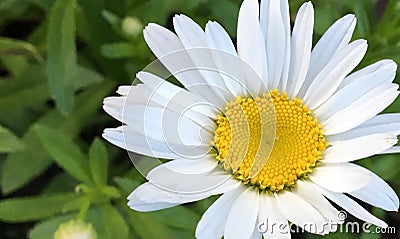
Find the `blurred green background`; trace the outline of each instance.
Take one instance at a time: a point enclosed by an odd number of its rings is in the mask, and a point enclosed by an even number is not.
[[[235,39],[237,15],[242,0],[0,0],[0,186],[1,190],[0,213],[0,238],[17,238],[50,239],[59,224],[75,218],[83,219],[92,224],[101,239],[152,238],[193,238],[196,225],[202,214],[216,197],[178,207],[150,213],[135,212],[126,206],[126,196],[143,181],[143,177],[135,170],[125,151],[103,141],[100,136],[104,128],[121,125],[101,110],[103,98],[115,94],[118,85],[132,83],[135,73],[153,61],[154,57],[143,40],[142,28],[151,21],[172,29],[172,17],[177,13],[183,13],[191,17],[202,26],[209,20],[216,20],[224,26],[231,36]],[[315,42],[336,19],[348,13],[355,13],[359,20],[354,38],[363,38],[369,41],[368,52],[360,67],[385,58],[391,58],[400,64],[400,0],[315,0]],[[359,162],[387,180],[396,192],[400,194],[400,155],[384,155],[363,160]],[[400,213],[389,213],[361,204],[397,229],[397,234],[332,234],[325,238],[399,238]],[[290,0],[292,22],[302,1]],[[392,112],[400,112],[400,99],[386,110]],[[298,233],[291,238],[319,238],[320,236]]]

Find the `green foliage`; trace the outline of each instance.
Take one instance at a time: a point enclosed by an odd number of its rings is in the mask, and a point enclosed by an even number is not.
[[[89,151],[90,169],[92,175],[95,183],[99,186],[103,186],[107,184],[108,164],[108,158],[106,149],[104,144],[97,138],[93,141]]]
[[[0,126],[0,152],[5,153],[10,153],[22,150],[23,148],[24,150],[24,145],[21,141],[21,140],[17,138],[14,134],[7,129],[3,127]]]
[[[29,238],[32,239],[53,239],[53,235],[59,225],[75,218],[75,214],[66,214],[68,215],[59,216],[55,216],[53,217],[36,224],[34,228],[29,232]]]
[[[171,17],[175,14],[184,13],[203,26],[209,20],[220,22],[235,41],[236,35],[237,17],[241,0],[151,0],[147,1],[131,0],[0,0],[0,187],[1,191],[0,214],[0,238],[50,239],[59,225],[73,219],[81,219],[93,225],[100,239],[155,238],[193,238],[196,225],[201,216],[216,198],[212,197],[198,202],[159,211],[147,213],[136,212],[128,207],[126,197],[145,180],[133,167],[125,152],[107,143],[100,138],[104,128],[115,127],[119,124],[101,109],[104,97],[113,95],[118,85],[129,85],[137,72],[153,61],[154,56],[146,45],[141,32],[148,23],[155,22],[172,30]],[[313,0],[316,15],[314,43],[336,19],[348,13],[354,13],[359,18],[354,38],[366,38],[369,43],[369,50],[359,68],[388,57],[400,63],[400,0]],[[389,182],[396,192],[400,192],[400,179],[399,160],[397,155],[381,155],[358,162]],[[380,235],[363,234],[359,236],[337,232],[326,238],[381,238]],[[398,216],[374,209],[373,213],[392,224],[399,225]],[[299,7],[305,0],[290,0],[291,16],[292,21]],[[385,111],[399,113],[400,99]],[[305,233],[300,238],[319,238],[321,237]]]
[[[75,16],[74,12],[76,7],[76,0],[56,0],[50,12],[48,32],[48,50],[47,73],[51,92],[61,113],[66,114],[71,113],[74,103],[72,78],[73,77],[77,67],[76,63],[77,59],[76,53],[75,40],[76,27],[75,22]]]
[[[71,210],[76,210],[80,207],[79,203],[76,203],[79,198],[79,195],[72,193],[63,193],[65,194],[43,195],[35,197],[7,199],[0,202],[0,219],[6,221],[13,221],[18,222],[29,221],[47,218],[56,214],[64,213]],[[68,205],[68,208],[65,206]]]
[[[101,47],[101,54],[105,57],[111,59],[117,59],[127,57],[133,57],[135,54],[135,49],[131,44],[124,42],[116,42],[112,43],[106,44]]]
[[[99,210],[101,215],[102,221],[102,231],[99,231],[99,234],[104,236],[104,238],[108,238],[110,239],[115,238],[128,239],[128,227],[124,219],[121,214],[120,214],[116,208],[108,204],[107,204],[99,206]]]
[[[31,56],[35,58],[37,61],[41,62],[42,58],[38,51],[37,51],[36,47],[29,43],[15,39],[6,38],[4,37],[0,37],[0,54],[2,54],[8,56],[23,56],[27,57]]]
[[[51,161],[44,150],[39,140],[36,135],[33,131],[29,130],[23,139],[24,144],[26,145],[25,150],[9,155],[5,161],[2,167],[1,181],[1,185],[3,193],[7,194],[12,192],[26,184],[35,177],[39,175],[51,165]],[[22,165],[26,165],[29,161],[29,167],[22,167]]]
[[[60,132],[43,125],[36,125],[35,129],[41,141],[45,148],[58,165],[78,180],[88,184],[92,184],[92,180],[90,177],[90,172],[89,165],[88,161],[86,157],[81,151],[78,146],[73,143],[68,137],[64,135]]]

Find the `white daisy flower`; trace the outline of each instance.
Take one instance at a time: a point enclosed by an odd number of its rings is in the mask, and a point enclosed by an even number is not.
[[[261,0],[261,7],[256,0],[244,0],[239,13],[236,48],[222,26],[215,22],[208,22],[204,30],[184,14],[175,16],[173,21],[176,34],[156,24],[149,24],[144,31],[145,40],[158,59],[183,86],[182,88],[166,81],[158,75],[143,71],[136,76],[143,84],[119,87],[118,93],[122,96],[105,98],[104,110],[124,124],[117,129],[106,129],[103,135],[110,142],[131,152],[171,160],[152,169],[145,177],[150,181],[140,186],[128,197],[130,208],[140,211],[153,211],[203,199],[213,195],[222,194],[206,211],[199,222],[195,233],[197,238],[262,238],[290,238],[289,223],[295,224],[312,233],[325,234],[336,230],[338,224],[343,222],[339,212],[328,199],[358,218],[381,227],[387,227],[386,223],[372,215],[349,196],[355,197],[372,205],[390,211],[398,211],[399,199],[389,185],[372,172],[353,163],[356,160],[378,154],[399,152],[397,137],[400,133],[400,114],[378,114],[393,102],[398,95],[398,85],[393,83],[397,66],[392,60],[383,60],[351,74],[368,50],[366,40],[350,41],[356,22],[354,15],[347,15],[334,23],[312,49],[312,40],[314,17],[313,7],[310,2],[303,4],[298,13],[291,33],[288,2],[284,0]]]

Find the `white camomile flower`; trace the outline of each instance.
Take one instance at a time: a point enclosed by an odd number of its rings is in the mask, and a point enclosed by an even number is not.
[[[273,238],[290,238],[289,223],[295,224],[310,232],[323,235],[336,230],[338,224],[343,222],[339,212],[328,199],[358,218],[381,227],[387,227],[386,223],[372,215],[349,196],[355,197],[372,205],[390,211],[398,211],[400,200],[387,183],[370,171],[353,163],[356,160],[378,154],[399,152],[397,137],[400,133],[400,114],[378,114],[393,102],[398,95],[398,85],[393,83],[397,66],[392,60],[383,60],[351,74],[368,50],[366,40],[350,41],[356,22],[354,15],[347,15],[335,22],[312,49],[314,14],[311,2],[301,5],[291,33],[288,2],[284,0],[261,0],[261,7],[256,0],[244,0],[239,13],[236,48],[222,26],[215,22],[208,22],[204,30],[184,14],[175,16],[173,21],[176,34],[156,24],[149,24],[144,31],[145,40],[158,59],[184,87],[179,87],[148,71],[139,72],[137,78],[143,83],[133,86],[121,86],[117,92],[122,96],[105,98],[104,110],[124,124],[119,128],[105,130],[103,137],[115,145],[134,153],[171,160],[152,169],[146,175],[148,182],[136,188],[128,198],[130,208],[140,211],[153,211],[203,199],[213,195],[222,194],[204,214],[198,224],[195,234],[197,238]]]

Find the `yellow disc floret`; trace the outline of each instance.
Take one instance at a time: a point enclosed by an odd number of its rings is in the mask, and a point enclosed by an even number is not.
[[[246,97],[238,97],[236,101],[229,102],[226,106],[224,114],[218,115],[213,148],[217,151],[217,159],[225,170],[231,171],[233,175],[247,185],[256,187],[263,191],[276,192],[293,187],[298,179],[305,179],[321,158],[327,144],[320,125],[309,109],[297,98],[292,100],[287,97],[286,93],[280,94],[276,89],[267,94],[257,98]]]

